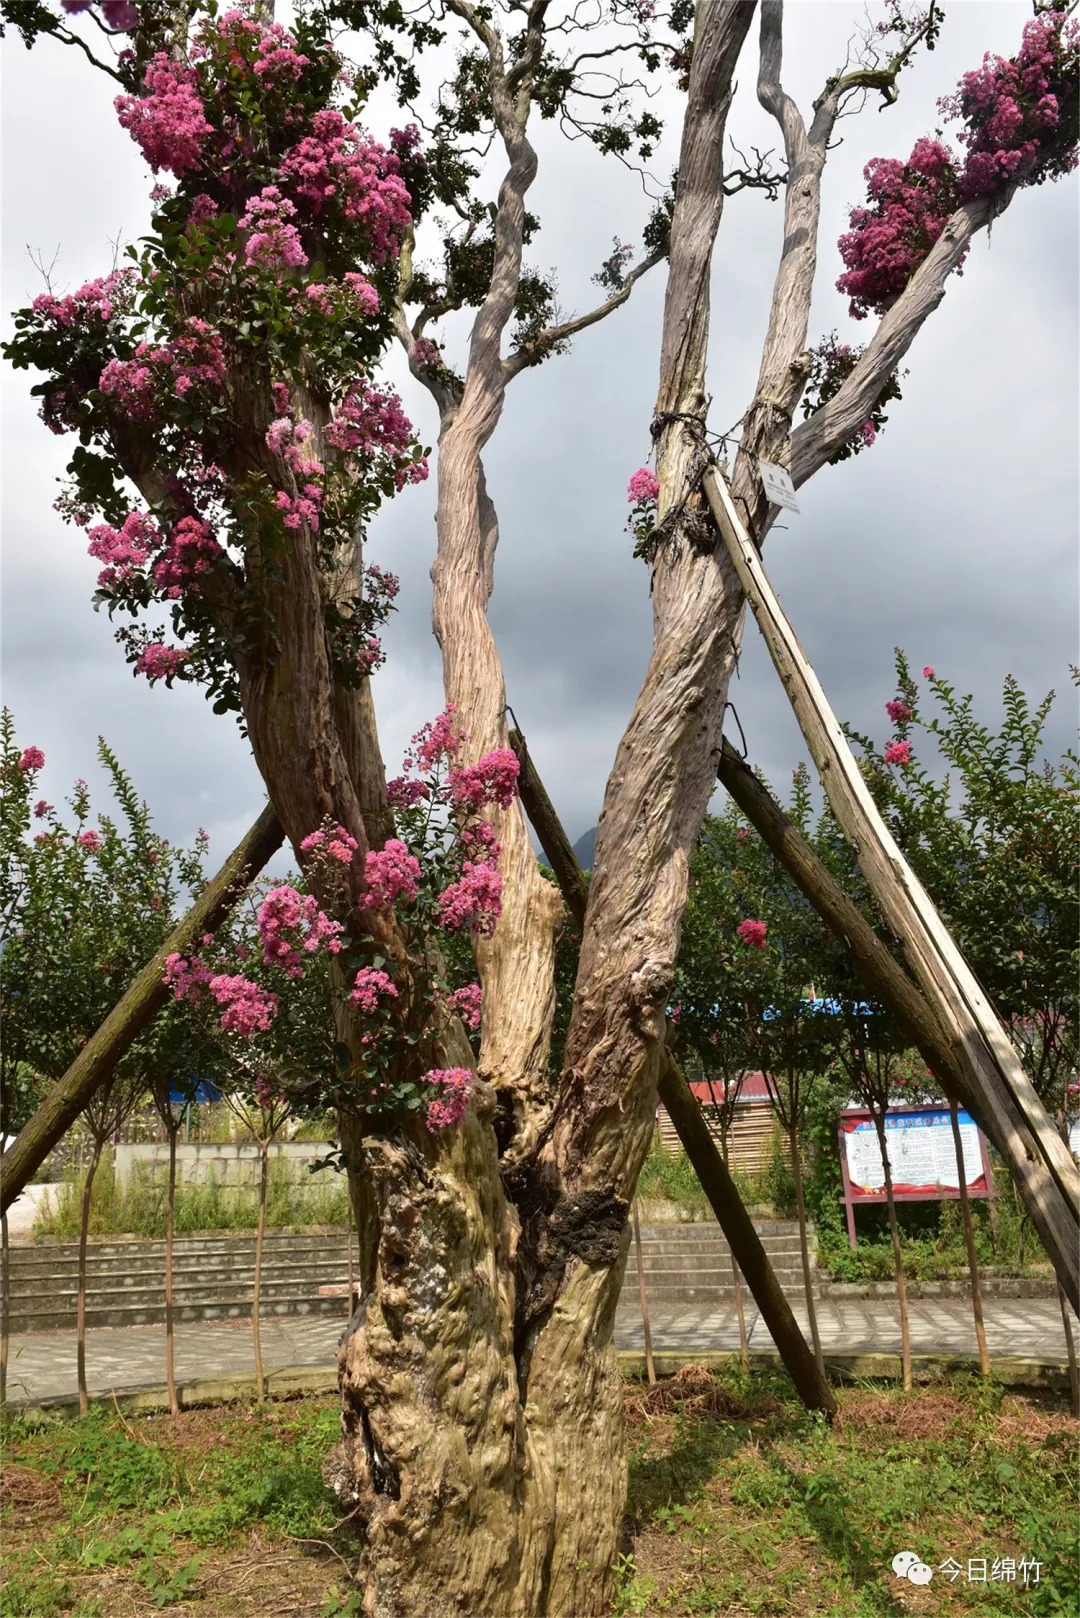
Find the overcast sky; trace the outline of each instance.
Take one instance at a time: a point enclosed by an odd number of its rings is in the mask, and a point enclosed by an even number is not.
[[[895,644],[976,696],[978,713],[993,722],[1006,672],[1036,695],[1059,689],[1051,745],[1068,746],[1076,729],[1067,666],[1077,655],[1077,191],[1075,178],[1021,193],[988,239],[984,232],[909,356],[903,398],[873,450],[821,473],[799,493],[802,512],[770,537],[765,561],[838,715],[882,739]],[[485,463],[502,526],[491,615],[506,670],[509,698],[572,839],[595,823],[615,749],[648,662],[651,630],[647,572],[625,531],[627,478],[648,456],[663,294],[662,266],[611,319],[578,338],[573,352],[517,379]],[[57,802],[77,774],[96,782],[95,737],[103,732],[149,800],[161,831],[186,842],[205,825],[217,863],[262,805],[261,781],[233,721],[214,717],[197,690],[136,681],[90,600],[97,566],[51,509],[71,441],[52,437],[37,419],[25,372],[4,377],[3,692],[22,740],[46,751],[45,793]],[[56,263],[54,282],[66,291],[111,267],[113,242],[133,240],[148,225],[148,172],[112,113],[113,84],[46,39],[29,55],[13,35],[4,45],[4,309],[8,312],[42,289],[27,248]],[[812,341],[836,327],[847,341],[868,341],[873,322],[854,324],[833,284],[841,268],[835,246],[850,207],[864,199],[860,169],[872,155],[906,156],[915,138],[936,126],[935,103],[987,49],[1013,55],[1030,8],[1007,0],[950,0],[939,48],[904,77],[899,105],[846,121],[827,169]],[[529,201],[544,225],[531,250],[539,267],[557,269],[563,308],[579,312],[599,299],[590,281],[617,236],[636,244],[649,209],[636,176],[539,125],[540,175]],[[410,733],[442,706],[439,658],[430,632],[428,571],[434,553],[434,481],[402,494],[375,522],[368,555],[402,577],[401,607],[384,638],[389,658],[375,686],[385,757],[393,772]],[[752,393],[781,231],[781,208],[750,192],[727,201],[714,263],[710,425],[721,430],[739,418]],[[780,785],[805,751],[781,689],[751,624],[734,697],[753,760]],[[845,1],[788,5],[785,83],[806,111],[843,54],[862,11]],[[748,44],[730,128],[739,144],[774,145],[773,129],[752,98],[757,49]],[[435,438],[430,400],[392,359],[390,368],[425,443]],[[666,175],[677,150],[679,97],[662,97],[673,124],[655,169]],[[385,135],[393,110],[372,107],[371,132]],[[463,329],[448,331],[451,362],[463,355]]]

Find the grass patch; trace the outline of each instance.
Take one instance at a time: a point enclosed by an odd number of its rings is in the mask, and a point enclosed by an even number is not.
[[[1080,1605],[1076,1552],[1077,1424],[1058,1397],[1010,1394],[972,1379],[906,1394],[892,1388],[854,1387],[840,1392],[843,1422],[835,1432],[800,1408],[783,1376],[688,1369],[651,1389],[631,1384],[626,1393],[630,1493],[614,1618],[741,1618],[761,1614],[811,1618],[888,1618],[894,1614],[1011,1614],[1018,1618],[1073,1618]],[[2,1527],[6,1577],[0,1607],[6,1618],[140,1618],[166,1608],[196,1618],[343,1618],[360,1610],[347,1576],[359,1550],[352,1525],[321,1481],[322,1461],[338,1434],[338,1400],[329,1396],[260,1407],[234,1406],[128,1420],[98,1409],[76,1420],[16,1424],[9,1432],[3,1477]],[[889,1564],[900,1549],[912,1549],[936,1569],[947,1558],[1033,1558],[1042,1563],[1039,1585],[950,1583],[939,1572],[925,1589],[896,1580]]]
[[[795,1403],[783,1378],[718,1376],[690,1367],[664,1386],[629,1399],[630,1493],[618,1617],[685,1618],[804,1615],[808,1618],[887,1618],[894,1614],[1010,1614],[1032,1618],[1073,1618],[1080,1609],[1077,1518],[1077,1424],[1057,1397],[1009,1394],[971,1379],[905,1394],[893,1388],[856,1388],[840,1392],[842,1422],[835,1432]],[[908,1548],[936,1569],[930,1586],[916,1587],[892,1574],[892,1557]],[[990,1579],[993,1563],[1041,1561],[1039,1583]],[[968,1561],[986,1558],[987,1582],[968,1583]],[[964,1570],[955,1584],[939,1568],[951,1556]]]
[[[90,1235],[99,1236],[122,1234],[161,1238],[166,1230],[166,1186],[150,1178],[144,1165],[136,1165],[133,1174],[117,1184],[110,1155],[106,1154],[96,1174],[91,1197]],[[283,1164],[271,1161],[267,1193],[267,1227],[272,1228],[310,1225],[347,1226],[349,1221],[348,1192],[343,1176],[327,1171],[295,1180]],[[178,1184],[175,1201],[175,1228],[177,1235],[198,1231],[255,1230],[258,1215],[257,1192],[255,1185],[224,1189],[212,1175],[203,1185]],[[78,1239],[85,1171],[71,1175],[51,1191],[33,1226],[33,1236],[73,1240]]]

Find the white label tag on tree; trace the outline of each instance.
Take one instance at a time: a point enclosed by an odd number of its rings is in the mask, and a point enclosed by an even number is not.
[[[798,513],[799,509],[793,484],[789,473],[785,468],[759,458],[759,467],[765,491],[772,503]]]

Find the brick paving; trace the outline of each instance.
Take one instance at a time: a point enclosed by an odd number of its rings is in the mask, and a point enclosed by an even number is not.
[[[91,1394],[159,1387],[164,1381],[164,1328],[155,1325],[92,1329],[87,1336],[87,1380]],[[1006,1355],[1046,1364],[1064,1364],[1066,1351],[1060,1310],[1056,1300],[986,1298],[983,1307],[990,1355]],[[68,1395],[76,1392],[75,1335],[71,1331],[13,1336],[9,1361],[9,1396],[14,1403]],[[207,1321],[178,1325],[175,1337],[176,1373],[180,1382],[253,1373],[250,1321]],[[899,1353],[900,1337],[896,1305],[886,1300],[822,1300],[818,1304],[819,1327],[825,1353]],[[275,1316],[261,1322],[263,1360],[267,1371],[286,1367],[333,1365],[345,1321],[343,1316]],[[737,1320],[733,1308],[684,1307],[651,1312],[653,1350],[687,1354],[730,1351],[738,1348]],[[910,1306],[912,1349],[915,1354],[977,1355],[971,1309],[963,1299],[914,1300]],[[616,1318],[616,1347],[639,1352],[644,1343],[640,1315],[623,1307]],[[746,1317],[751,1349],[765,1350],[774,1346],[751,1300],[747,1298]],[[805,1307],[792,1300],[795,1316],[806,1333]],[[1080,1332],[1074,1316],[1074,1336]]]

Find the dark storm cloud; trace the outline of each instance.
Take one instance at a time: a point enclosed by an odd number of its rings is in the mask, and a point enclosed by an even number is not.
[[[883,738],[895,643],[976,694],[980,713],[996,716],[1002,676],[1011,671],[1035,694],[1064,683],[1076,636],[1076,181],[1072,181],[1022,194],[974,251],[910,353],[902,400],[873,451],[818,476],[799,496],[803,510],[770,538],[765,560],[839,715]],[[627,478],[648,456],[664,285],[659,270],[611,320],[577,338],[573,352],[515,380],[485,462],[502,529],[491,614],[505,665],[509,697],[572,838],[595,822],[612,758],[647,665],[652,628],[647,575],[625,531]],[[95,568],[49,508],[67,449],[36,422],[21,374],[5,387],[4,690],[24,736],[49,754],[48,795],[55,799],[75,774],[90,776],[96,733],[108,735],[170,835],[187,837],[206,824],[220,853],[258,809],[262,789],[241,736],[190,690],[151,690],[131,676],[89,600]],[[109,266],[108,237],[134,238],[146,224],[145,181],[137,153],[113,121],[110,86],[95,81],[71,55],[45,45],[28,58],[17,46],[6,51],[6,303],[39,289],[22,244],[64,245],[58,273],[68,287]],[[1028,7],[974,4],[951,7],[939,48],[907,77],[898,106],[845,122],[827,173],[812,339],[836,326],[851,342],[872,334],[848,321],[834,243],[862,189],[861,167],[873,154],[904,154],[938,119],[934,100],[988,49],[1012,52]],[[557,265],[563,305],[581,311],[598,299],[591,277],[617,236],[637,244],[648,209],[636,177],[558,139],[549,124],[538,127],[542,171],[530,199],[545,226],[529,254],[542,269]],[[441,705],[439,658],[430,631],[430,568],[434,547],[434,480],[394,501],[372,527],[370,557],[402,575],[401,605],[386,637],[388,663],[375,682],[385,753],[393,766],[412,731]],[[782,224],[779,207],[750,194],[728,200],[715,259],[710,374],[713,427],[729,427],[752,395]],[[755,760],[781,785],[805,749],[751,623],[733,696]],[[843,55],[859,6],[805,4],[789,6],[788,86],[806,108]],[[753,101],[753,59],[748,50],[732,123],[740,143],[775,144],[774,130]],[[426,443],[435,433],[430,402],[393,357],[389,368]],[[1073,704],[1063,696],[1052,731],[1055,747],[1068,742]],[[53,117],[60,96],[81,136],[74,143]],[[467,323],[448,329],[450,358],[461,363]],[[677,151],[672,138],[656,165],[666,175]]]

